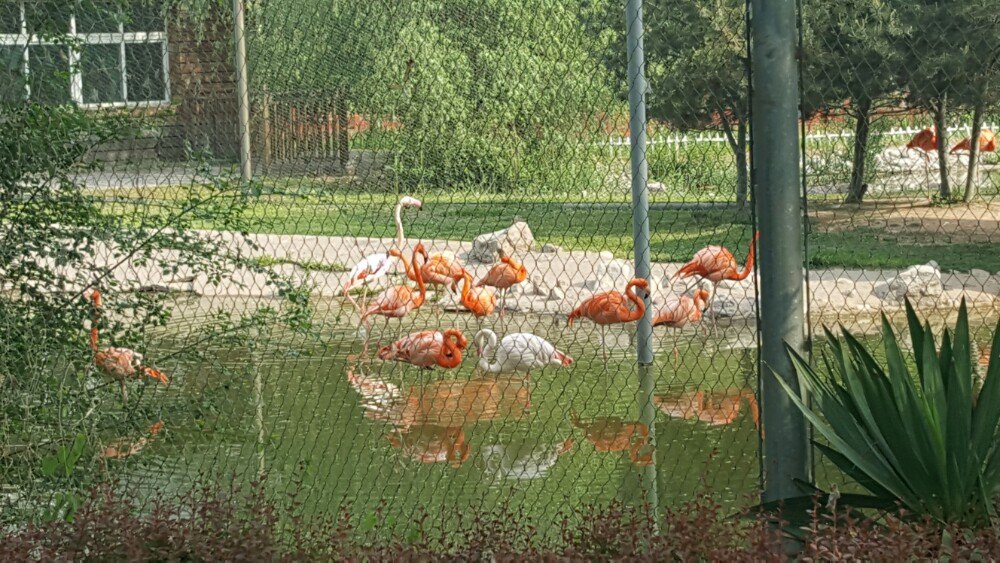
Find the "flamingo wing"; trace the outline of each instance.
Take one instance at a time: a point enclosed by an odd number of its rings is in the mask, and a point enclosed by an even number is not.
[[[377,296],[370,307],[361,318],[376,314],[394,318],[401,317],[414,308],[414,292],[409,286],[396,286],[387,289]]]
[[[95,356],[95,363],[100,370],[106,375],[119,380],[134,377],[137,373],[142,361],[142,354],[126,348],[109,348],[99,352]]]

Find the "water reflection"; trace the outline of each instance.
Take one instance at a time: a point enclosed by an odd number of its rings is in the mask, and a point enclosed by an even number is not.
[[[571,413],[570,421],[572,425],[585,431],[587,440],[593,444],[596,451],[607,452],[618,452],[627,451],[629,458],[634,464],[642,466],[651,464],[653,460],[653,452],[649,444],[649,427],[641,422],[629,422],[617,417],[603,417],[583,422],[576,413]]]
[[[468,380],[447,380],[413,384],[404,390],[395,384],[377,376],[363,373],[359,364],[348,367],[347,380],[357,393],[366,418],[389,423],[387,438],[390,444],[407,458],[422,463],[448,462],[454,469],[459,467],[472,455],[465,427],[480,422],[499,419],[508,420],[520,417],[531,408],[530,392],[527,380],[522,377],[479,377]]]
[[[750,389],[731,389],[719,391],[704,391],[700,390],[686,391],[670,394],[654,395],[654,402],[660,410],[670,417],[702,422],[712,426],[722,426],[731,424],[736,420],[746,404],[755,425],[759,428],[759,409],[755,394]]]
[[[485,465],[485,472],[498,479],[527,480],[537,479],[546,476],[562,455],[568,452],[573,448],[574,442],[573,438],[568,438],[561,443],[555,444],[529,444],[525,443],[507,444],[495,444],[484,446],[482,454]]]

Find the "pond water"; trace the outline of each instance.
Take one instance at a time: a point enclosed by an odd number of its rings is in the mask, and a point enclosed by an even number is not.
[[[654,467],[661,505],[674,505],[708,486],[721,501],[735,506],[753,500],[759,476],[754,326],[721,324],[713,335],[698,327],[656,332],[656,448],[651,448],[645,427],[637,422],[637,371],[628,326],[611,327],[604,338],[608,365],[603,360],[601,331],[586,320],[568,328],[561,318],[517,315],[483,321],[500,335],[520,331],[542,335],[577,360],[568,368],[550,367],[526,377],[481,375],[477,371],[474,343],[458,369],[426,371],[406,364],[359,359],[363,346],[356,327],[357,317],[333,300],[317,303],[318,337],[304,338],[276,331],[263,335],[257,347],[236,349],[222,342],[201,351],[200,359],[181,353],[161,368],[170,370],[174,383],[167,390],[146,391],[142,402],[157,404],[167,430],[142,453],[122,461],[128,475],[125,486],[144,495],[186,489],[199,476],[229,477],[248,482],[265,469],[269,486],[278,491],[299,487],[306,510],[331,513],[348,503],[353,514],[373,514],[383,502],[392,520],[404,525],[421,509],[437,513],[508,503],[543,527],[561,512],[595,503],[641,498],[640,475]],[[408,318],[373,325],[371,351],[409,332],[435,327],[457,327],[471,339],[481,324],[470,315],[422,311]],[[173,332],[161,349],[196,349],[201,345],[184,340],[210,307],[238,310],[242,303],[194,302],[179,305]]]

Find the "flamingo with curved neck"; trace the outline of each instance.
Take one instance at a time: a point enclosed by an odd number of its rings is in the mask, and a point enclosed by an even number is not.
[[[587,318],[599,325],[606,325],[633,322],[641,318],[645,314],[646,306],[644,300],[636,295],[634,288],[648,289],[649,285],[647,280],[640,278],[633,278],[627,285],[623,294],[615,290],[596,294],[584,301],[568,315],[568,323],[571,327],[574,320],[582,317]],[[629,302],[635,305],[634,310],[628,307]]]
[[[479,369],[487,373],[525,373],[551,365],[567,367],[573,364],[573,359],[542,337],[529,333],[518,333],[508,334],[501,341],[495,332],[489,329],[481,329],[474,337],[478,350],[479,359],[478,364]]]
[[[473,284],[471,275],[467,271],[463,277],[464,281],[461,294],[461,301],[462,305],[476,316],[481,317],[492,314],[496,306],[496,298],[495,293],[492,288],[479,288],[473,289]]]
[[[653,327],[663,326],[678,330],[690,322],[699,322],[703,317],[703,311],[707,304],[710,297],[709,291],[705,289],[698,289],[693,296],[681,295],[669,301],[655,313],[653,323]],[[673,352],[675,367],[679,359],[676,339],[674,339]]]
[[[427,369],[437,366],[446,369],[452,369],[459,366],[462,362],[462,352],[468,345],[468,341],[462,332],[457,329],[449,329],[442,332],[431,330],[423,331],[411,334],[379,350],[378,357],[384,361],[396,361],[408,363]]]
[[[397,203],[394,209],[394,219],[396,227],[396,243],[397,247],[402,248],[405,244],[406,240],[403,228],[402,219],[401,215],[403,207],[414,207],[418,209],[422,208],[422,202],[415,198],[408,196],[403,196]]]
[[[401,285],[388,288],[377,296],[369,307],[361,316],[360,322],[364,326],[369,316],[374,315],[384,316],[387,325],[389,318],[402,318],[410,312],[422,306],[426,299],[426,287],[418,267],[416,272],[418,291],[414,292],[413,288],[405,285]],[[416,257],[421,256],[426,260],[427,252],[422,244],[418,243],[414,249],[412,259],[414,264],[418,263]],[[365,326],[365,347],[363,353],[367,354],[368,338],[370,334]],[[401,256],[397,248],[390,251],[395,256]]]
[[[710,246],[703,248],[696,253],[691,260],[682,266],[673,276],[682,278],[696,275],[704,278],[716,285],[723,280],[741,281],[747,278],[753,270],[755,255],[755,245],[760,233],[755,233],[751,241],[750,246],[743,270],[739,270],[734,256],[729,250],[721,246]]]

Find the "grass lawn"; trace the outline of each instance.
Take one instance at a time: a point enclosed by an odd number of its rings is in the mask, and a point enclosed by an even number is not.
[[[469,241],[479,234],[506,227],[516,220],[528,221],[539,244],[550,243],[574,250],[609,250],[622,259],[632,257],[632,211],[624,196],[586,203],[557,197],[514,197],[457,192],[433,194],[415,194],[425,202],[421,211],[407,210],[404,221],[409,239],[445,239]],[[863,211],[852,217],[850,228],[838,228],[815,220],[808,244],[812,267],[900,268],[936,259],[943,269],[965,271],[976,268],[993,272],[1000,271],[1000,245],[956,236],[941,237],[942,232],[899,235],[878,227],[878,220],[865,227],[867,216]],[[274,195],[256,197],[245,213],[252,231],[266,233],[371,237],[394,237],[395,230],[391,215],[397,196],[389,194],[355,193],[306,197]],[[721,244],[731,249],[743,261],[751,234],[749,220],[738,220],[734,207],[723,205],[672,204],[654,199],[650,214],[651,250],[654,261],[683,261],[707,244]],[[123,215],[160,213],[171,208],[181,188],[160,188],[138,192],[100,192],[106,206]],[[213,224],[199,223],[200,228],[213,229]]]

